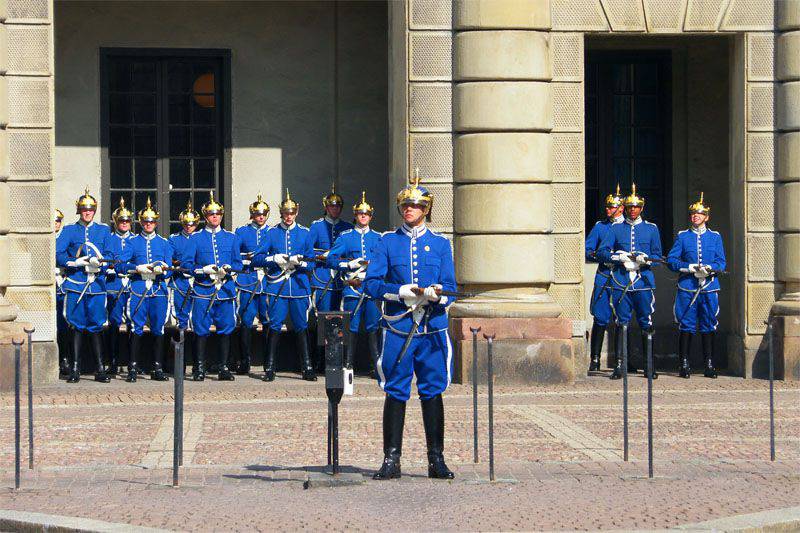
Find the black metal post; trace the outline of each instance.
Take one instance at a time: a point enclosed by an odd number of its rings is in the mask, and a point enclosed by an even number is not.
[[[338,404],[332,402],[332,418],[333,422],[332,437],[332,471],[333,475],[337,475],[339,472],[338,443]]]
[[[653,376],[654,371],[653,364],[653,355],[652,351],[653,331],[647,331],[647,354],[646,352],[648,376],[647,374],[647,407],[648,453],[648,477],[653,479],[653,432],[652,409],[653,405],[652,398]]]
[[[12,343],[14,346],[14,351],[15,401],[15,489],[20,489],[20,400],[20,389],[21,375],[20,360],[21,346],[24,341],[17,342],[12,339]]]
[[[184,358],[184,331],[180,330],[177,342],[172,340],[174,355],[174,432],[173,457],[173,486],[177,487],[179,484],[179,468],[182,464],[183,440],[183,394],[184,374],[183,370]]]
[[[330,466],[332,465],[332,448],[333,426],[332,403],[329,399],[328,405],[327,422],[327,465]]]
[[[473,405],[473,463],[479,463],[478,446],[478,348],[478,334],[481,330],[481,327],[474,328],[470,327],[472,334],[473,343],[472,364]]]
[[[774,415],[774,348],[773,343],[774,329],[770,319],[764,322],[767,324],[768,350],[769,374],[769,406],[770,428],[770,460],[775,462],[775,438]]]
[[[23,332],[27,333],[28,351],[27,363],[28,367],[27,377],[28,387],[27,393],[28,397],[28,419],[29,463],[29,469],[34,469],[34,437],[33,414],[32,375],[32,357],[32,335],[35,331],[35,327],[30,329],[25,328]]]
[[[491,482],[495,481],[494,462],[494,428],[493,405],[493,342],[495,335],[489,335],[483,334],[484,338],[487,339],[488,344],[487,353],[487,369],[488,403],[489,450],[489,476]]]
[[[622,326],[622,359],[623,395],[623,441],[624,461],[628,461],[629,457],[629,428],[628,405],[628,375],[627,371],[628,365],[628,324]]]

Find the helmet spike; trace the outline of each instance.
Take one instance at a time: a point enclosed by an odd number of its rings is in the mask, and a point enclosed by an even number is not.
[[[125,203],[124,196],[121,195],[119,201],[119,207],[121,208],[125,208]]]
[[[620,189],[620,185],[618,181],[616,188],[616,196],[619,197],[620,197],[621,194]]]
[[[146,201],[146,206],[147,208],[151,208],[152,206],[151,199],[149,195],[148,194]]]

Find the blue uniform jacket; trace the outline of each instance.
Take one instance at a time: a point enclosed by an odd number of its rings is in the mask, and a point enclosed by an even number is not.
[[[371,229],[359,230],[358,228],[344,231],[336,240],[327,258],[327,267],[333,269],[341,271],[348,271],[347,261],[352,259],[361,258],[371,261],[373,254],[373,250],[381,238],[381,234]],[[345,286],[343,296],[346,298],[359,298],[361,294],[362,288],[357,289],[351,286]]]
[[[105,287],[107,291],[117,293],[123,288],[123,284],[122,277],[125,273],[125,269],[121,268],[119,264],[115,267],[110,267],[106,270]],[[125,234],[120,234],[113,230],[110,237],[118,241],[117,246],[120,254],[124,253],[125,249],[128,244],[136,235],[130,232],[126,232]],[[116,258],[121,259],[121,256]]]
[[[693,264],[709,265],[715,270],[726,270],[726,261],[722,238],[718,232],[706,229],[700,232],[689,229],[679,232],[667,258],[668,266],[670,270],[681,273],[677,284],[679,289],[693,291],[699,287],[701,280],[688,271],[688,265]],[[701,292],[715,292],[720,290],[720,285],[717,276],[705,278],[705,285]]]
[[[255,253],[252,264],[255,267],[266,267],[267,294],[276,295],[280,289],[280,297],[299,298],[307,298],[311,292],[308,276],[310,269],[309,265],[304,262],[296,268],[295,273],[284,283],[281,268],[275,263],[274,258],[275,254],[298,255],[309,257],[313,255],[313,245],[309,229],[295,222],[290,228],[280,223],[267,231],[266,239]]]
[[[109,228],[106,224],[93,222],[86,226],[78,222],[63,227],[56,241],[56,265],[64,268],[66,275],[62,288],[65,292],[81,292],[87,280],[87,274],[83,268],[69,267],[67,263],[83,256],[95,256],[108,259],[115,259],[119,251],[118,240],[113,239]],[[102,264],[94,282],[86,289],[86,294],[95,295],[105,293],[105,276],[106,264]]]
[[[142,233],[130,240],[122,252],[120,258],[124,262],[119,265],[120,272],[132,271],[139,265],[155,263],[164,266],[172,266],[173,250],[171,243],[163,237],[154,233],[149,238]],[[166,281],[172,273],[168,271],[161,275],[156,276],[150,289],[146,289],[146,282],[140,274],[130,274],[131,291],[138,296],[146,293],[151,296],[168,294]]]
[[[407,333],[411,330],[413,318],[406,305],[398,296],[400,286],[413,283],[423,288],[439,283],[443,290],[456,291],[456,283],[452,250],[448,239],[423,227],[415,232],[404,225],[393,232],[384,233],[374,249],[367,270],[364,286],[368,296],[376,300],[384,300],[386,304],[385,312],[387,317],[395,317],[405,314],[401,319],[394,320],[383,318],[382,325],[398,333]],[[434,304],[428,320],[420,324],[417,333],[430,333],[446,330],[448,326],[447,306],[453,302],[452,298],[443,297],[440,301]]]
[[[315,254],[322,254],[329,251],[339,236],[344,232],[354,228],[354,224],[340,220],[334,221],[327,216],[316,220],[311,225],[309,229],[311,237],[313,250]],[[330,279],[332,274],[330,268],[324,263],[318,263],[313,267],[311,286],[316,289],[324,288]],[[328,290],[342,290],[342,283],[338,280],[331,283]]]
[[[194,294],[203,297],[210,297],[216,290],[212,279],[205,274],[197,272],[207,265],[228,266],[236,270],[241,270],[243,265],[240,254],[241,245],[239,239],[235,234],[220,227],[213,231],[208,226],[197,232],[189,240],[185,251],[186,261],[182,266],[195,272]],[[223,283],[217,295],[218,300],[235,298],[236,294],[235,284],[232,278],[228,277]]]
[[[587,262],[593,262],[598,264],[594,282],[595,286],[604,286],[614,264],[601,262],[597,255],[598,250],[603,238],[608,232],[613,224],[622,222],[623,218],[621,217],[615,220],[607,219],[596,222],[586,239],[585,244],[585,257]]]
[[[267,234],[270,228],[266,224],[260,228],[253,222],[235,229],[235,234],[240,238],[241,253],[253,252],[258,249],[267,237]],[[259,281],[258,276],[258,272],[254,267],[251,260],[247,260],[250,264],[243,266],[244,273],[238,275],[236,279],[237,289],[241,291],[250,292],[261,294],[266,291],[266,282],[264,277]]]
[[[597,255],[602,262],[612,262],[612,254],[619,250],[630,252],[642,252],[654,259],[662,259],[662,251],[659,231],[656,225],[640,218],[633,222],[627,219],[621,223],[611,225],[609,230],[600,243]],[[655,288],[655,279],[650,265],[641,265],[635,281],[629,290],[650,290]],[[613,271],[613,280],[616,288],[621,289],[628,285],[630,279],[626,270],[622,264],[615,264]]]

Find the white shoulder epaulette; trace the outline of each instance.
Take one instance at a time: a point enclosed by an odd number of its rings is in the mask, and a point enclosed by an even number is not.
[[[343,235],[350,233],[354,231],[355,230],[351,228],[344,231],[339,234],[340,236]]]

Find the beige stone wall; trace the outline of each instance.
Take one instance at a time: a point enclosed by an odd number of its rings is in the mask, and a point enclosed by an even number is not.
[[[36,329],[33,340],[52,341],[55,337],[54,297],[52,266],[54,254],[53,215],[51,201],[53,134],[53,8],[51,0],[2,0],[0,6],[0,293],[5,295],[5,300],[17,306],[17,320],[31,322]]]

